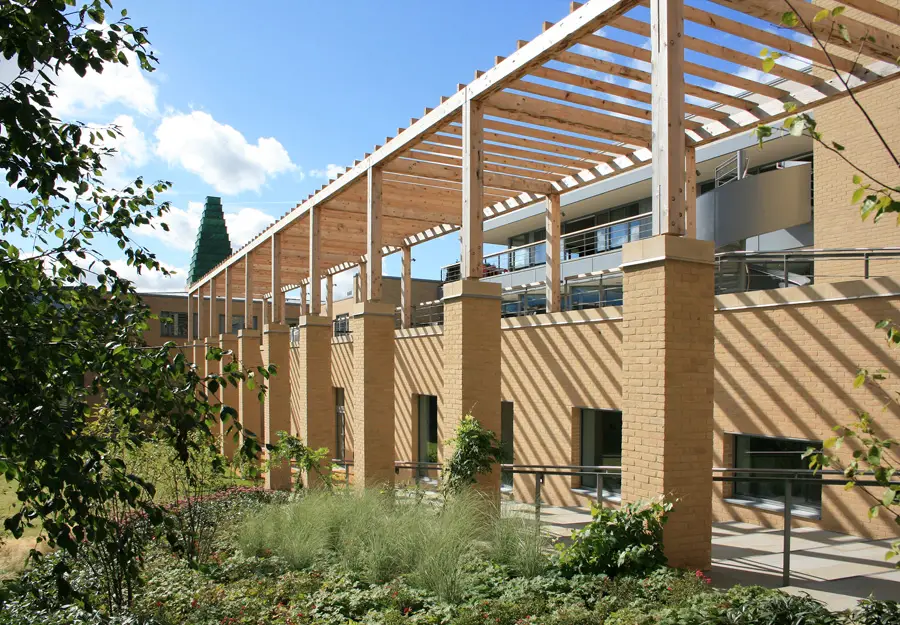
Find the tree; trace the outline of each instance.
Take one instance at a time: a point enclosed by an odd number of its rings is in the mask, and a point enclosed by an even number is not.
[[[808,449],[805,455],[812,469],[840,469],[847,480],[845,490],[861,490],[871,503],[868,513],[870,519],[881,513],[886,513],[900,526],[900,469],[900,458],[896,451],[900,440],[884,436],[879,429],[875,418],[869,411],[856,411],[852,423],[834,428],[836,435],[823,442],[823,449]],[[847,9],[843,6],[821,9],[810,19],[797,10],[792,0],[784,0],[786,10],[781,19],[782,27],[801,30],[809,35],[828,60],[828,65],[817,68],[835,76],[842,87],[849,92],[849,98],[862,115],[867,128],[875,135],[880,157],[894,167],[895,176],[900,169],[900,160],[877,123],[851,89],[851,78],[839,71],[833,55],[837,53],[832,44],[838,39],[848,47],[854,47],[853,64],[859,65],[866,41],[875,41],[871,34],[867,34],[855,41],[839,18]],[[861,219],[877,221],[887,213],[900,213],[900,187],[873,174],[848,155],[846,145],[828,140],[812,114],[801,112],[784,119],[784,128],[794,136],[808,135],[822,148],[836,155],[853,171],[853,183],[856,187],[849,201],[851,205],[859,205]],[[883,389],[887,377],[883,369],[872,370],[859,368],[853,386],[876,385],[888,399],[883,406],[883,412],[900,401],[900,391]],[[888,344],[895,348],[900,342],[900,328],[890,319],[879,321],[875,327],[885,331]],[[761,53],[763,69],[768,72],[783,54],[763,49]],[[760,143],[774,132],[771,126],[761,125],[756,130]],[[885,557],[889,560],[900,556],[900,540],[894,542]],[[848,460],[843,460],[836,452],[845,445],[854,447]],[[827,20],[829,28],[826,35],[817,34],[814,24]],[[796,104],[785,104],[785,112],[795,113]]]
[[[102,541],[116,533],[116,522],[105,513],[111,503],[144,513],[153,523],[162,521],[162,511],[152,503],[153,485],[132,473],[101,431],[88,429],[97,401],[107,409],[114,431],[126,433],[125,447],[137,447],[152,439],[170,446],[184,463],[197,445],[211,445],[211,429],[218,419],[229,422],[233,436],[239,429],[233,409],[208,402],[223,386],[270,375],[268,368],[246,373],[235,362],[226,366],[224,375],[203,375],[172,345],[148,347],[142,339],[151,316],[131,282],[119,276],[101,250],[104,245],[118,247],[127,264],[139,271],[166,271],[153,254],[130,238],[130,231],[139,226],[167,227],[159,222],[169,207],[157,197],[170,186],[166,181],[147,184],[140,178],[119,190],[104,185],[104,159],[114,152],[107,142],[119,134],[117,127],[97,128],[58,119],[53,113],[54,81],[62,71],[74,70],[80,76],[135,59],[145,71],[153,71],[156,62],[143,28],[132,27],[125,11],[113,19],[111,0],[75,7],[75,0],[8,0],[0,5],[0,51],[8,64],[16,64],[18,75],[0,86],[0,165],[9,188],[0,201],[0,344],[4,354],[0,366],[0,473],[18,492],[19,508],[4,519],[4,527],[18,537],[26,526],[41,523],[46,541],[75,555],[83,542]],[[254,459],[260,447],[252,436],[246,436],[240,453]],[[64,561],[57,568],[59,590],[68,592]],[[211,350],[207,359],[222,359],[222,350]]]

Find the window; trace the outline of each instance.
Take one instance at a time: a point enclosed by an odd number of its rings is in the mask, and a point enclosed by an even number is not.
[[[162,337],[187,337],[187,312],[160,311],[161,327],[160,333]]]
[[[734,438],[734,468],[757,469],[806,470],[810,467],[802,457],[809,447],[821,448],[823,441],[811,440],[804,440],[736,434]],[[785,483],[781,481],[736,481],[733,490],[734,498],[762,504],[774,504],[783,508],[785,497]],[[814,514],[821,514],[821,483],[813,482],[795,482],[792,486],[792,510]],[[763,477],[762,474],[743,474],[742,477]]]
[[[622,411],[581,408],[581,465],[586,466],[621,466],[622,428]],[[603,490],[604,496],[619,496],[621,492],[621,475],[611,476],[603,476]],[[597,488],[597,475],[583,475],[581,481],[582,487]]]
[[[199,336],[199,314],[195,311],[192,316],[193,317],[192,321],[193,331],[193,337],[198,338]]]
[[[514,406],[513,402],[504,402],[501,402],[501,428],[500,445],[503,452],[503,463],[514,463]],[[510,488],[513,486],[513,474],[510,472],[501,472],[501,485]]]
[[[349,314],[345,313],[336,316],[333,322],[334,331],[333,332],[334,336],[342,336],[350,334],[349,320]]]
[[[428,395],[418,395],[418,462],[438,462],[438,428],[437,397]],[[424,475],[424,471],[419,472]]]
[[[218,334],[225,334],[225,315],[221,313],[218,317]]]
[[[335,398],[335,430],[336,434],[334,459],[345,460],[346,452],[346,424],[345,401],[345,394],[343,388],[334,388]]]

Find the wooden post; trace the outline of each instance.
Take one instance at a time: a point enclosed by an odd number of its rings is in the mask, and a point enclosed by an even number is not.
[[[686,217],[685,222],[685,236],[692,238],[696,238],[696,213],[697,189],[696,149],[692,146],[687,146],[685,150],[685,213]]]
[[[230,267],[226,267],[224,273],[225,287],[224,318],[225,316],[224,330],[224,334],[228,334],[232,333],[233,323],[232,324],[233,310],[233,300],[231,278],[232,277]]]
[[[253,280],[251,258],[251,253],[248,252],[245,256],[244,261],[244,290],[245,294],[244,317],[244,329],[252,330],[253,305],[254,301],[253,294]]]
[[[356,302],[359,303],[366,301],[366,297],[368,292],[366,279],[367,275],[367,262],[363,261],[359,262],[358,283],[358,287],[356,297]]]
[[[402,328],[410,328],[412,324],[412,290],[411,267],[411,247],[408,245],[403,245],[401,249],[402,254],[401,271],[401,322]]]
[[[329,273],[326,277],[325,288],[326,289],[325,296],[325,317],[331,319],[333,316],[333,275]]]
[[[306,283],[302,283],[300,287],[301,293],[301,298],[300,315],[305,316],[309,314],[309,307],[307,298],[308,296],[308,287]]]
[[[217,295],[217,280],[216,276],[212,276],[209,281],[210,300],[209,305],[209,315],[208,336],[216,336],[219,334],[218,329],[218,318]]]
[[[483,180],[484,164],[483,141],[483,107],[482,102],[467,99],[463,105],[462,120],[462,199],[461,280],[471,279],[480,280],[483,276],[483,213],[484,203]]]
[[[261,312],[261,319],[260,328],[263,330],[269,321],[269,314],[268,301],[265,295],[262,297]]]
[[[685,152],[684,111],[684,51],[682,38],[684,26],[684,9],[683,0],[651,0],[651,44],[652,73],[651,86],[652,110],[652,167],[654,234],[685,235],[685,209],[684,174]]]
[[[547,312],[559,312],[561,308],[560,288],[561,272],[561,196],[557,194],[550,194],[547,199],[547,210],[545,214],[546,244],[546,271],[545,280]]]
[[[194,300],[194,293],[189,291],[187,299],[187,343],[192,343],[195,339],[194,335],[193,320],[193,312],[195,307]]]
[[[383,175],[381,167],[372,167],[368,170],[367,185],[367,288],[365,301],[380,301],[382,294],[382,218],[383,214],[382,193],[382,183]]]
[[[308,314],[317,316],[321,315],[321,267],[319,249],[320,251],[320,221],[319,210],[317,206],[313,206],[309,211],[310,226],[309,233],[309,261],[310,301],[308,310]]]
[[[200,285],[197,290],[198,300],[197,304],[198,322],[198,335],[196,338],[200,341],[204,341],[208,335],[208,323],[209,319],[206,306],[204,292],[204,285]]]
[[[271,287],[272,299],[271,324],[282,324],[284,321],[283,316],[283,305],[285,296],[282,291],[281,272],[281,233],[276,233],[272,236],[271,247],[271,254],[272,258],[271,269]]]

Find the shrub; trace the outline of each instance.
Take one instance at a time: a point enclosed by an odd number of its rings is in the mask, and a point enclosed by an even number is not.
[[[639,502],[615,509],[592,507],[592,521],[584,528],[573,532],[571,545],[557,544],[558,553],[557,564],[564,575],[585,574],[603,574],[613,577],[620,575],[644,575],[666,565],[662,542],[663,527],[672,508],[670,503],[663,501],[654,501],[646,504]]]
[[[853,614],[853,621],[858,625],[900,625],[900,603],[892,600],[877,600],[869,598],[860,601],[858,608]]]
[[[500,518],[499,510],[486,504],[483,498],[474,492],[461,493],[442,504],[426,501],[405,501],[388,494],[370,491],[359,494],[340,492],[329,493],[309,491],[301,498],[285,506],[268,507],[247,520],[237,539],[245,555],[277,554],[295,569],[304,569],[327,562],[339,562],[341,569],[369,583],[378,583],[404,576],[421,588],[431,591],[446,601],[455,601],[463,596],[479,563],[489,560],[519,575],[536,575],[546,568],[548,560],[543,551],[543,540],[535,523],[523,518]]]
[[[443,481],[441,487],[445,495],[452,495],[475,483],[478,475],[492,472],[492,465],[502,461],[503,452],[495,433],[486,429],[469,413],[461,419],[456,429],[454,437],[447,442],[454,447],[446,462],[442,476]]]
[[[821,602],[805,594],[799,595],[791,595],[780,592],[767,591],[758,593],[750,600],[736,603],[724,612],[725,622],[729,625],[838,625],[844,621],[839,614],[830,612]]]

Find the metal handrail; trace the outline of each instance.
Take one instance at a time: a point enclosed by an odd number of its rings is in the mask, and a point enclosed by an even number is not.
[[[843,471],[831,469],[820,470],[802,469],[731,468],[713,467],[713,482],[735,483],[740,481],[755,482],[784,482],[785,488],[785,499],[783,505],[783,543],[782,586],[786,587],[791,585],[791,554],[790,549],[791,537],[793,483],[816,483],[822,485],[845,485],[848,479],[835,479],[815,478],[816,475],[844,475]],[[862,486],[881,486],[876,480],[864,480],[854,479],[856,484]],[[861,472],[856,475],[871,475],[871,472]],[[900,484],[900,479],[895,479],[890,482]],[[742,478],[741,474],[752,474]],[[808,477],[795,477],[801,474]],[[728,473],[733,475],[717,475]]]
[[[842,471],[834,469],[815,470],[811,469],[743,468],[713,467],[712,472],[712,482],[735,483],[740,481],[753,482],[785,482],[785,499],[783,505],[783,547],[782,586],[790,586],[792,505],[793,483],[814,483],[822,485],[845,485],[848,478],[839,479],[826,476],[845,476]],[[603,506],[603,476],[622,476],[622,467],[617,465],[585,465],[517,464],[501,463],[500,468],[501,472],[535,475],[535,519],[540,522],[542,485],[547,475],[569,476],[593,474],[597,476],[596,495],[598,506]],[[395,474],[403,469],[444,471],[443,465],[436,462],[394,461]],[[859,479],[873,474],[864,470],[857,474],[853,482],[860,486],[882,486],[874,479]],[[332,459],[332,464],[344,467],[347,485],[353,460]],[[890,484],[900,484],[900,476],[894,476]],[[416,474],[416,482],[420,477]]]

